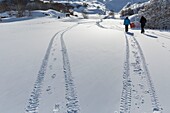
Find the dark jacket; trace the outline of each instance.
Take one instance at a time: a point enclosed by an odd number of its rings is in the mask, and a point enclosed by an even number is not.
[[[140,20],[141,25],[144,26],[145,26],[146,21],[147,22],[146,18],[142,16]]]

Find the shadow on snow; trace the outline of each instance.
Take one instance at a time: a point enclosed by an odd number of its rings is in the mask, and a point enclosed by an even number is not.
[[[125,32],[129,35],[134,36],[134,33],[130,32]]]
[[[147,34],[143,34],[151,38],[158,38],[158,37],[153,35]]]

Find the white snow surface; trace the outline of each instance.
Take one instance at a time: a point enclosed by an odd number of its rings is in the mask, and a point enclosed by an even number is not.
[[[152,113],[155,108],[163,109],[161,113],[168,113],[170,110],[170,102],[169,104],[170,92],[169,88],[170,70],[169,71],[170,63],[170,32],[168,31],[151,30],[147,29],[145,34],[141,34],[139,29],[129,30],[130,33],[126,34],[124,32],[123,20],[109,19],[101,21],[98,19],[87,19],[69,18],[57,19],[54,17],[50,17],[45,17],[34,18],[18,21],[4,22],[0,23],[0,49],[1,53],[0,58],[1,65],[0,66],[1,77],[0,82],[0,113],[32,113],[33,110],[36,113],[65,113],[69,111],[73,112],[73,110],[78,111],[75,113],[116,113],[122,111],[125,113],[129,111],[132,113]]]

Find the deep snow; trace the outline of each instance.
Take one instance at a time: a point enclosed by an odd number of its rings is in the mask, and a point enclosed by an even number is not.
[[[130,34],[125,34],[122,20],[111,19],[107,19],[100,22],[100,19],[90,19],[64,18],[59,20],[54,17],[42,17],[38,18],[26,19],[22,21],[16,21],[0,23],[0,49],[1,53],[0,58],[1,65],[0,66],[1,77],[0,82],[0,112],[5,113],[22,113],[27,111],[31,112],[34,108],[39,113],[64,113],[67,111],[78,111],[78,113],[112,113],[123,110],[124,112],[130,110],[131,113],[152,113],[154,108],[158,103],[158,108],[163,108],[163,113],[167,113],[170,111],[169,104],[170,93],[169,86],[170,62],[168,62],[170,58],[170,33],[166,31],[151,30],[147,29],[145,34],[140,34],[140,29],[129,30]],[[154,95],[148,82],[146,67],[148,69],[155,92],[156,96],[156,102],[150,98]],[[125,81],[131,79],[130,86],[125,87],[129,81]],[[140,69],[141,70],[136,72],[136,69]],[[124,100],[129,101],[126,104]],[[129,71],[126,67],[130,67]]]

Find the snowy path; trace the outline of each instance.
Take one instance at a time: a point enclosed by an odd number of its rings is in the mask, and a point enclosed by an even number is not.
[[[29,103],[26,109],[26,112],[31,113],[33,112],[38,113],[38,108],[41,95],[42,91],[43,83],[47,68],[49,58],[51,50],[51,48],[53,44],[54,39],[59,32],[55,34],[52,38],[47,49],[45,56],[42,62],[42,64],[39,71],[36,82],[35,81],[33,92],[32,90],[31,95],[29,99]]]
[[[126,43],[126,59],[124,65],[125,65],[124,68],[125,71],[123,75],[123,87],[121,100],[120,107],[120,112],[123,113],[132,113],[139,112],[139,113],[143,112],[162,111],[162,109],[158,101],[158,97],[156,95],[155,89],[150,75],[149,72],[144,56],[141,48],[133,33],[127,33],[126,35],[125,33]],[[150,103],[150,106],[148,106],[149,104],[147,103]]]
[[[70,112],[83,113],[128,113],[153,113],[153,110],[159,110],[163,113],[167,113],[170,111],[169,106],[170,91],[169,89],[170,61],[170,46],[169,31],[150,30],[146,29],[146,34],[141,34],[139,29],[129,29],[129,34],[124,35],[124,27],[122,24],[123,20],[113,19],[106,19],[100,22],[100,19],[79,19],[70,18],[58,19],[50,17],[46,17],[28,20],[8,23],[1,23],[0,32],[2,36],[0,38],[0,48],[1,52],[0,65],[1,76],[0,83],[0,112],[5,113],[66,113]]]
[[[121,73],[121,71],[116,71],[117,65],[114,67],[114,63],[121,67],[122,67],[122,63],[118,62],[116,62],[117,57],[113,57],[114,53],[116,53],[119,51],[115,48],[117,44],[124,45],[115,37],[114,39],[113,35],[107,36],[101,32],[106,30],[102,29],[97,26],[96,25],[94,20],[94,22],[88,21],[90,22],[82,22],[78,24],[80,25],[76,27],[72,30],[67,32],[64,36],[64,42],[65,42],[69,52],[69,57],[70,61],[73,74],[74,79],[78,85],[76,85],[76,88],[78,92],[79,101],[81,106],[81,112],[84,113],[94,113],[113,112],[117,110],[118,110],[118,104],[117,102],[113,109],[114,102],[112,101],[115,100],[118,102],[118,98],[115,98],[120,94],[118,90],[121,90],[119,89],[113,90],[114,84],[119,81],[119,77],[121,79],[119,72]],[[108,32],[109,34],[113,34],[113,30],[109,30],[105,32]],[[94,37],[98,34],[101,34],[100,37]],[[111,93],[104,94],[103,92],[110,92],[111,89]],[[111,61],[107,61],[106,58],[111,59]],[[96,28],[100,32],[96,33]],[[77,33],[78,31],[79,33],[81,28],[81,34]],[[103,54],[103,51],[107,53],[109,54]],[[124,50],[120,48],[121,51]],[[107,79],[110,78],[109,80]],[[105,103],[102,102],[107,102]]]
[[[71,29],[72,28],[76,26],[73,26],[69,28],[64,31],[61,35],[61,43],[62,49],[63,61],[63,65],[65,77],[65,81],[66,93],[66,97],[65,97],[67,101],[67,105],[66,103],[67,109],[67,113],[79,113],[80,107],[79,109],[78,99],[75,86],[74,83],[73,77],[72,77],[70,64],[68,55],[66,46],[63,37],[64,39],[64,33]]]
[[[125,34],[126,44],[126,58],[124,64],[123,81],[123,85],[121,98],[120,103],[120,113],[131,113],[140,112],[140,113],[145,111],[147,112],[158,111],[162,111],[162,109],[159,103],[158,98],[156,95],[155,89],[150,75],[149,72],[144,56],[141,48],[133,33],[132,33],[128,32],[130,33]],[[103,21],[95,23],[101,28],[108,29],[115,29],[119,31],[124,31],[124,29],[117,24],[113,24],[112,27],[108,26],[103,26],[101,22]],[[167,39],[168,35],[162,34],[157,34],[155,35],[160,36]],[[152,35],[147,35],[146,33],[146,36],[151,36],[154,38],[156,38]],[[150,107],[149,108],[148,103],[150,103]],[[154,34],[156,33],[151,32]],[[152,101],[147,101],[150,100]]]
[[[48,62],[49,61],[50,53],[52,53],[53,56],[55,54],[51,52],[53,51],[55,51],[56,48],[53,48],[52,50],[52,46],[54,46],[54,39],[57,40],[60,36],[62,50],[63,58],[63,66],[65,75],[65,79],[66,95],[67,105],[66,103],[67,109],[67,113],[78,113],[78,112],[80,109],[78,103],[77,96],[76,92],[75,87],[72,76],[71,75],[71,70],[68,55],[67,51],[63,37],[65,32],[66,32],[77,25],[78,24],[74,25],[58,32],[53,36],[51,40],[47,49],[46,53],[39,71],[37,79],[34,85],[34,88],[31,94],[29,101],[29,103],[26,109],[26,113],[39,113],[39,104],[42,92],[44,79],[46,74]],[[54,112],[59,110],[59,105],[55,104],[55,106],[53,110]],[[51,86],[48,86],[48,89],[45,91],[49,91],[51,90]],[[53,78],[55,78],[55,76],[57,75],[53,74]],[[48,66],[52,69],[52,65]],[[56,58],[53,59],[56,60]]]
[[[130,112],[131,102],[131,84],[130,71],[129,72],[130,68],[129,62],[130,64],[129,57],[130,57],[129,54],[130,54],[129,51],[130,53],[128,39],[126,35],[125,34],[126,39],[125,37],[126,41],[126,58],[124,64],[123,80],[123,86],[121,98],[120,109],[120,113],[126,113]]]

